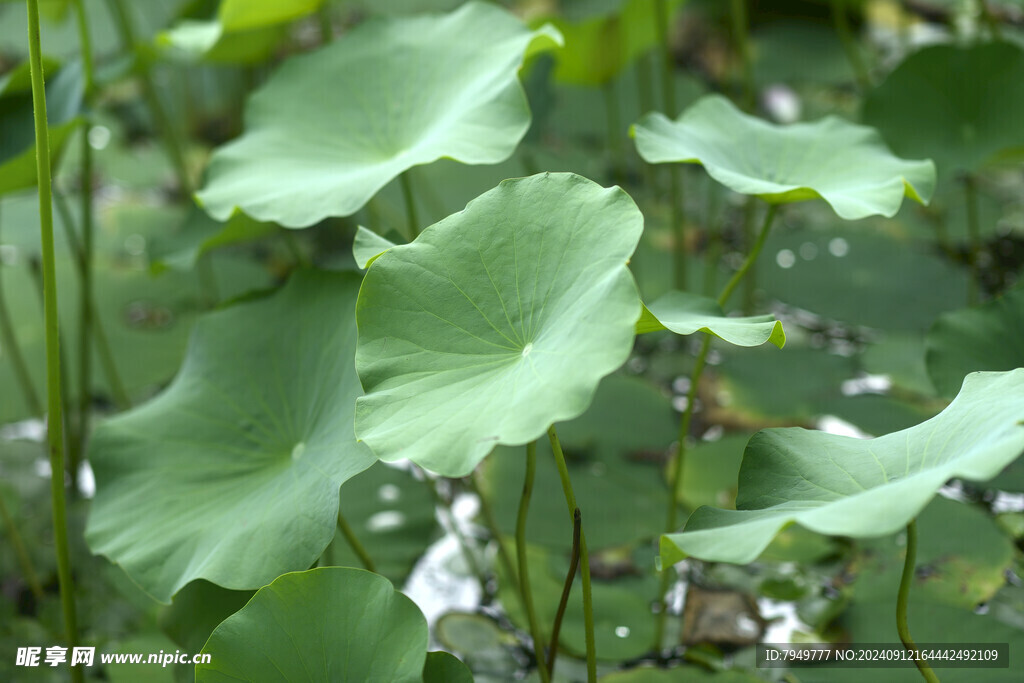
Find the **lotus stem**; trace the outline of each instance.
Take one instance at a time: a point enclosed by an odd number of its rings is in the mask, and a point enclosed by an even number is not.
[[[26,583],[37,601],[42,601],[45,595],[30,557],[26,549],[21,536],[14,521],[7,508],[2,495],[0,495],[0,513],[5,529],[23,573]]]
[[[183,150],[183,146],[160,100],[153,80],[151,66],[147,58],[139,53],[137,38],[132,20],[123,0],[108,0],[108,4],[119,32],[123,48],[130,53],[136,61],[136,72],[139,78],[143,95],[158,130],[163,136],[164,144],[175,171],[180,190],[186,196],[192,194],[193,189]]]
[[[415,204],[415,197],[414,197],[408,170],[400,174],[400,181],[406,210],[408,225],[408,230],[410,237],[410,241],[414,240],[419,234],[419,224]]]
[[[770,203],[757,238],[740,269],[736,271],[717,299],[719,305],[724,308],[733,292],[753,266],[762,250],[775,218],[779,205]]]
[[[33,384],[32,379],[18,343],[13,324],[8,310],[4,293],[2,271],[0,271],[0,340],[7,355],[10,359],[15,376],[30,412],[33,416],[40,417],[44,415],[43,407]]]
[[[513,584],[516,594],[521,602],[523,601],[518,575],[515,567],[505,545],[502,541],[502,534],[492,507],[478,481],[476,471],[467,480],[472,490],[476,495],[479,501],[481,514],[488,529],[497,546],[497,552],[499,560],[509,580]]]
[[[90,301],[91,326],[93,337],[103,370],[111,390],[113,401],[121,411],[129,408],[131,403],[118,372],[101,319],[96,313],[96,308],[93,296]],[[73,261],[80,278],[84,279],[85,255],[74,229],[74,220],[62,194],[56,193],[54,198],[68,244],[73,254]]]
[[[721,230],[715,223],[715,216],[717,212],[718,184],[708,177],[705,218],[705,224],[707,233],[703,292],[706,296],[710,296],[715,289],[718,277],[718,266],[721,256],[722,245]]]
[[[322,4],[317,13],[318,25],[322,44],[327,44],[333,41],[334,36],[331,13],[327,2]]]
[[[680,169],[675,163],[668,166],[669,184],[670,219],[674,238],[673,267],[675,287],[680,290],[687,290],[686,237],[683,189]],[[661,56],[661,78],[662,92],[666,114],[671,118],[677,116],[673,74],[673,61],[669,44],[668,26],[671,12],[666,0],[656,0],[655,18]]]
[[[64,443],[59,336],[53,226],[51,173],[44,77],[41,60],[41,47],[38,0],[27,0],[27,5],[31,84],[36,142],[37,178],[39,198],[41,243],[43,260],[47,403],[47,435],[51,473],[51,489],[54,536],[62,609],[67,641],[71,649],[79,643],[68,539],[64,477]],[[81,668],[71,667],[71,677],[76,683],[84,680]]]
[[[548,668],[549,674],[553,676],[555,661],[557,657],[560,631],[565,612],[579,561],[580,549],[581,513],[578,507],[574,511],[573,537],[570,564],[563,587],[563,589],[553,625],[549,651]]]
[[[917,542],[916,520],[912,520],[907,527],[907,540],[905,561],[898,592],[896,611],[897,630],[900,638],[906,649],[915,654],[914,661],[925,680],[931,683],[939,683],[939,679],[925,660],[921,658],[920,653],[910,634],[907,619],[907,604],[910,587],[913,581],[916,560]]]
[[[981,245],[977,182],[976,177],[971,174],[967,174],[964,179],[964,185],[966,205],[967,226],[969,243],[968,248],[969,281],[968,286],[968,305],[978,304],[980,297],[980,261]]]
[[[364,568],[368,571],[376,573],[375,565],[365,548],[356,536],[353,530],[339,509],[337,517],[337,525],[349,546],[357,556]]]
[[[748,112],[753,110],[755,103],[755,90],[752,67],[752,53],[750,45],[747,9],[747,0],[732,0],[730,14],[732,21],[733,37],[740,61],[741,71],[742,94],[741,99],[742,109]]]
[[[610,80],[602,86],[605,104],[608,142],[612,171],[612,177],[615,183],[621,185],[623,181],[624,174],[622,148],[620,141],[620,130],[621,126],[619,108],[619,104],[614,81]]]
[[[542,683],[550,683],[549,670],[545,662],[544,643],[535,612],[529,578],[526,537],[526,527],[529,505],[532,495],[536,466],[536,440],[526,445],[527,456],[524,482],[518,510],[515,536],[519,583],[529,624],[538,670]]]
[[[1002,40],[1002,33],[1000,27],[998,18],[993,13],[986,0],[977,0],[978,4],[978,10],[981,18],[988,28],[993,40],[998,41]]]
[[[699,383],[705,365],[711,342],[711,335],[706,333],[691,373],[686,405],[680,423],[676,449],[673,459],[673,467],[669,490],[669,498],[666,514],[665,533],[675,532],[678,523],[677,516],[678,502],[683,480],[686,446],[696,402]],[[661,652],[668,607],[665,598],[669,588],[670,576],[670,568],[662,567],[659,585],[658,602],[659,610],[656,618],[655,631],[655,650]]]
[[[850,27],[847,14],[847,0],[832,0],[832,15],[836,32],[843,46],[847,58],[854,73],[858,87],[862,92],[866,92],[871,86],[871,78],[857,44],[853,37]]]
[[[217,283],[216,272],[213,265],[212,256],[211,252],[207,252],[202,254],[198,257],[196,265],[198,274],[200,291],[207,307],[214,308],[220,299],[219,290]]]
[[[581,525],[580,531],[579,546],[583,591],[583,603],[588,683],[596,683],[596,646],[594,632],[593,602],[589,558],[585,535]],[[575,527],[576,512],[579,507],[575,498],[563,450],[560,444],[554,424],[548,428],[548,434],[554,455],[567,505]]]

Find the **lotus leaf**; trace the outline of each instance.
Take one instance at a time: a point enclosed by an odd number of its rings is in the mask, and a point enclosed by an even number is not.
[[[311,566],[334,536],[341,484],[373,464],[372,454],[353,439],[351,409],[360,390],[352,362],[355,339],[352,317],[359,280],[356,275],[300,272],[278,294],[208,314],[197,323],[182,370],[168,389],[153,400],[96,428],[88,450],[98,486],[85,536],[92,550],[116,562],[153,597],[165,602],[191,580],[203,578],[231,590],[259,588],[282,573]]]
[[[290,58],[247,103],[245,135],[216,150],[208,170],[208,183],[196,196],[210,214],[223,222],[238,208],[256,219],[274,221],[289,227],[306,227],[328,216],[348,216],[360,208],[385,185],[410,167],[448,157],[470,164],[494,164],[509,157],[530,125],[529,107],[516,75],[526,53],[556,45],[562,37],[548,26],[532,32],[510,13],[492,5],[472,1],[450,14],[366,21],[339,40],[313,53]]]
[[[661,549],[664,560],[674,563],[689,554],[705,560],[746,563],[754,560],[782,528],[795,522],[818,533],[856,537],[875,537],[894,533],[912,521],[946,481],[953,477],[982,481],[992,478],[1024,451],[1024,369],[1001,373],[976,373],[968,375],[957,398],[940,415],[916,426],[867,441],[797,428],[763,430],[750,439],[744,454],[735,511],[701,507],[691,515],[682,533],[663,535]]]
[[[935,184],[935,169],[931,161],[909,161],[893,156],[875,130],[830,116],[815,122],[779,126],[743,113],[723,96],[709,94],[687,109],[674,122],[661,113],[646,114],[631,130],[640,156],[649,163],[681,162],[701,164],[714,179],[736,192],[757,196],[770,203],[784,203],[821,198],[843,219],[852,220],[878,214],[895,216],[905,195],[927,204]]]
[[[426,229],[413,243],[394,247],[380,256],[366,273],[356,310],[359,339],[355,362],[366,393],[356,404],[356,434],[384,461],[407,458],[445,476],[465,476],[498,444],[519,445],[538,439],[551,423],[580,416],[589,404],[600,379],[620,366],[630,354],[641,303],[626,263],[641,236],[643,219],[634,202],[620,188],[605,189],[575,174],[546,174],[506,181],[471,202],[465,209]]]

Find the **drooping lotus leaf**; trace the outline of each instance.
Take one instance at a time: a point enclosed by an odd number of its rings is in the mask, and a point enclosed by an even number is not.
[[[558,53],[554,76],[557,81],[578,85],[593,86],[605,84],[612,80],[638,57],[658,43],[656,15],[658,4],[649,0],[626,0],[618,11],[611,14],[591,17],[575,22],[557,19],[551,21],[565,38],[565,45]],[[682,0],[667,0],[670,13],[682,4]]]
[[[701,164],[714,179],[736,192],[757,196],[770,203],[784,203],[823,198],[841,218],[852,220],[878,214],[892,217],[900,208],[904,195],[927,204],[935,185],[935,169],[931,161],[909,161],[893,156],[875,130],[830,116],[812,123],[777,125],[743,113],[721,95],[708,95],[686,110],[674,122],[661,113],[649,113],[630,129],[641,157],[649,163],[681,162]]]
[[[796,428],[763,430],[750,439],[742,463],[735,511],[701,507],[691,515],[682,533],[662,536],[661,551],[664,561],[675,562],[689,554],[705,560],[744,563],[754,560],[784,526],[795,522],[818,533],[856,537],[875,537],[894,533],[913,520],[945,482],[954,476],[981,482],[993,477],[1024,451],[1024,369],[1003,373],[976,373],[968,376],[958,397],[938,416],[911,428],[874,439],[863,440]]]
[[[229,61],[248,61],[261,58],[277,41],[281,34],[279,30],[287,23],[316,11],[324,0],[222,0],[214,18],[207,20],[185,19],[157,36],[157,43],[193,57],[207,57],[215,60],[222,59]]]
[[[211,654],[211,663],[196,665],[196,680],[200,683],[212,683],[244,680],[317,681],[338,683],[371,681],[422,682],[427,654],[428,624],[417,606],[384,578],[361,569],[330,567],[286,574],[259,590],[246,606],[223,622],[214,631],[201,652]]]
[[[422,681],[426,683],[473,683],[473,675],[469,668],[461,661],[450,653],[442,651],[427,652]]]
[[[942,45],[925,48],[908,57],[876,88],[869,92],[864,104],[864,120],[879,130],[892,148],[900,155],[932,157],[944,177],[959,171],[973,172],[990,163],[1001,160],[1018,160],[1024,156],[1024,118],[1018,114],[1024,107],[1024,48],[1005,42],[979,43],[968,46]]]
[[[0,195],[35,186],[37,174],[33,109],[28,62],[14,68],[0,80]],[[79,117],[83,95],[83,85],[81,67],[73,63],[58,69],[57,61],[46,59],[43,63],[45,77],[51,164],[57,163],[73,131],[82,123]]]
[[[359,281],[356,275],[300,272],[277,294],[206,315],[197,323],[182,370],[168,389],[153,400],[96,428],[88,450],[98,486],[85,536],[90,548],[119,564],[145,591],[165,602],[188,582],[201,577],[228,589],[258,588],[282,573],[310,566],[333,538],[341,484],[375,462],[368,450],[354,439],[351,426],[352,406],[360,391],[352,360],[355,343],[353,312]]]
[[[929,377],[942,396],[952,395],[967,373],[980,370],[1001,371],[1024,367],[1024,287],[1018,287],[1001,297],[978,306],[949,312],[939,317],[926,337],[926,360]]]
[[[358,226],[353,245],[353,256],[358,267],[362,269],[368,268],[371,263],[380,255],[395,245],[395,243],[362,226]]]
[[[643,218],[633,201],[619,188],[606,189],[575,174],[544,174],[506,181],[471,202],[465,209],[428,228],[413,243],[394,247],[379,257],[367,271],[356,308],[359,339],[355,361],[366,395],[356,402],[356,434],[384,461],[406,458],[445,476],[464,476],[498,444],[520,445],[539,438],[551,423],[574,418],[585,411],[600,379],[620,366],[629,356],[641,307],[635,284],[626,264],[642,233]]]
[[[348,216],[364,205],[377,191],[408,168],[447,156],[467,164],[494,164],[509,157],[530,125],[530,109],[516,75],[526,53],[558,44],[562,37],[549,26],[532,32],[508,12],[489,4],[470,2],[451,14],[369,20],[333,43],[313,53],[289,59],[247,103],[245,134],[215,151],[207,174],[209,182],[196,196],[208,212],[223,221],[237,208],[260,220],[272,220],[288,227],[306,227],[328,216]]]
[[[756,346],[769,342],[781,349],[785,343],[785,333],[781,322],[772,315],[764,315],[744,317],[728,317],[714,299],[691,293],[674,290],[667,293],[645,308],[637,327],[638,333],[667,329],[677,334],[688,335],[700,331],[714,335],[734,345],[747,347]]]

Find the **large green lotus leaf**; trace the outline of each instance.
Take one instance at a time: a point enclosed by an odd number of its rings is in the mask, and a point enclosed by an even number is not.
[[[638,333],[667,329],[677,334],[688,335],[699,331],[714,335],[734,345],[750,347],[770,342],[780,349],[785,345],[785,333],[782,325],[772,314],[746,317],[728,317],[714,299],[691,293],[674,290],[665,294],[646,308],[637,328]]]
[[[635,204],[619,187],[607,189],[574,174],[543,174],[504,182],[471,202],[465,209],[428,228],[411,244],[394,247],[379,257],[367,271],[356,308],[359,339],[355,361],[366,395],[356,403],[356,434],[384,461],[406,458],[445,476],[465,476],[498,444],[519,445],[538,439],[551,423],[574,418],[585,411],[601,378],[615,370],[629,357],[641,304],[626,262],[641,237],[643,219]]]
[[[940,394],[947,396],[954,394],[963,377],[970,372],[981,370],[1001,371],[1024,367],[1024,287],[1018,287],[999,298],[976,307],[962,309],[946,313],[939,317],[926,337],[926,358],[928,373]]]
[[[565,45],[558,53],[558,63],[554,73],[555,79],[561,82],[589,86],[602,85],[612,80],[638,57],[655,46],[658,42],[656,15],[658,4],[647,0],[627,0],[616,13],[592,17],[577,22],[555,19],[551,21],[564,37]],[[683,0],[668,0],[669,13],[682,4]]]
[[[815,122],[779,126],[743,113],[723,96],[709,94],[687,109],[674,121],[657,112],[646,115],[630,129],[641,157],[649,163],[681,162],[701,164],[711,177],[736,192],[757,196],[770,203],[785,203],[820,198],[826,201],[840,217],[849,220],[874,215],[895,216],[905,195],[926,204],[935,185],[935,169],[931,161],[908,161],[892,155],[875,130],[831,116]]]
[[[876,127],[899,155],[932,157],[945,178],[959,171],[976,171],[987,164],[1000,160],[1020,159],[1024,154],[1024,118],[1018,115],[1024,107],[1024,50],[1013,43],[974,43],[967,47],[944,45],[925,48],[906,58],[865,100],[863,115],[866,122]]]
[[[875,537],[894,533],[913,520],[945,482],[954,476],[982,482],[993,477],[1024,450],[1024,369],[1003,373],[976,373],[968,376],[958,397],[938,416],[909,429],[868,440],[863,440],[796,428],[762,430],[749,441],[741,467],[736,511],[702,507],[692,514],[682,533],[662,536],[661,552],[666,561],[675,562],[689,554],[705,560],[745,563],[753,561],[783,527],[795,522],[818,533],[856,537]]]
[[[188,584],[175,595],[171,605],[163,608],[159,614],[158,621],[161,630],[177,644],[187,651],[199,652],[213,631],[220,623],[243,607],[253,597],[254,591],[232,591],[203,580],[197,580]]]
[[[300,272],[278,294],[209,314],[197,323],[183,367],[171,386],[155,399],[98,427],[88,449],[98,486],[85,536],[92,550],[120,564],[135,581],[157,599],[165,602],[191,580],[203,578],[229,589],[256,589],[286,571],[310,567],[333,538],[341,484],[373,464],[372,454],[354,440],[351,424],[352,406],[360,391],[352,362],[355,339],[353,312],[359,280],[355,275]]]
[[[290,227],[306,227],[328,216],[347,216],[358,210],[381,188],[408,168],[447,156],[468,164],[495,164],[510,156],[530,125],[529,108],[516,74],[527,52],[555,45],[562,37],[549,26],[532,32],[511,14],[493,5],[471,2],[450,14],[367,21],[336,42],[315,52],[289,59],[246,104],[246,134],[215,151],[207,174],[209,182],[196,196],[210,214],[223,222],[238,208],[260,220],[271,220]]]
[[[17,66],[0,81],[0,195],[35,186],[37,174],[32,96],[28,79],[29,68],[27,63]],[[47,78],[46,91],[51,163],[56,165],[73,131],[79,127],[81,121],[78,117],[83,95],[81,68],[74,63],[57,70],[57,63],[47,59],[44,66],[54,70],[55,74],[46,71]]]
[[[423,672],[423,683],[473,683],[474,678],[469,668],[459,659],[447,652],[442,651],[428,652]]]
[[[972,609],[989,600],[1006,582],[1006,572],[1013,564],[1015,557],[1013,542],[999,527],[991,515],[979,508],[937,496],[922,512],[918,520],[919,547],[916,560],[917,570],[911,592],[914,598]],[[905,557],[905,539],[897,536],[860,541],[856,561],[845,571],[856,577],[853,587],[855,599],[859,601],[895,602]]]
[[[259,590],[246,606],[214,630],[202,651],[211,655],[211,663],[196,665],[196,682],[203,683],[254,681],[361,683],[365,681],[422,682],[428,643],[427,623],[417,606],[384,578],[360,569],[330,567],[286,574]]]

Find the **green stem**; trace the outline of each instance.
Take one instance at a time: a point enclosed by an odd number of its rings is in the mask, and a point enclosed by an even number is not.
[[[14,521],[7,508],[2,495],[0,495],[0,515],[14,551],[23,573],[25,580],[36,600],[41,602],[45,597],[44,592],[34,568],[33,564]]]
[[[969,267],[968,304],[973,305],[979,302],[980,295],[980,281],[979,258],[981,250],[981,243],[978,198],[976,177],[969,173],[964,180],[968,237],[969,241],[968,261]]]
[[[319,27],[322,44],[327,44],[332,42],[334,37],[332,22],[328,3],[324,2],[317,13]]]
[[[583,603],[588,683],[596,683],[596,647],[594,633],[594,626],[593,603],[589,557],[584,530],[580,528],[580,559],[583,589]],[[579,506],[576,501],[563,451],[558,438],[554,424],[548,428],[548,434],[569,512],[574,524],[576,512]]]
[[[365,548],[356,536],[353,530],[339,509],[337,517],[337,525],[349,546],[358,557],[361,563],[366,570],[376,573],[375,565]]]
[[[836,32],[839,37],[861,92],[866,92],[871,86],[870,74],[864,62],[858,46],[853,37],[848,21],[846,0],[833,0],[832,5],[833,20]]]
[[[215,270],[213,264],[211,252],[207,252],[200,255],[197,260],[196,265],[198,275],[200,292],[204,300],[205,305],[209,308],[214,308],[220,300],[219,291]]]
[[[415,204],[415,200],[412,189],[409,171],[407,170],[400,175],[400,181],[406,210],[410,240],[414,240],[419,234],[419,224]]]
[[[1002,40],[1002,33],[999,25],[999,21],[992,12],[988,4],[987,0],[978,0],[979,12],[982,19],[988,28],[992,38],[997,41]]]
[[[765,216],[760,232],[747,257],[741,267],[734,274],[720,294],[717,300],[719,305],[724,308],[733,292],[753,266],[762,250],[778,209],[778,204],[770,204]]]
[[[41,243],[43,260],[47,403],[47,433],[51,471],[51,486],[55,548],[64,624],[69,647],[74,648],[79,642],[69,551],[64,484],[64,445],[59,336],[53,226],[50,157],[44,78],[42,70],[38,0],[27,0],[30,65],[36,144],[37,174],[39,197]],[[82,668],[71,667],[72,680],[78,682],[83,680]]]
[[[517,572],[506,547],[502,540],[502,534],[492,507],[484,494],[483,489],[477,480],[477,475],[475,471],[468,479],[470,488],[476,495],[479,501],[481,514],[488,529],[497,546],[498,557],[506,574],[513,586],[525,610],[525,602],[522,595]]]
[[[666,510],[665,533],[671,533],[676,530],[678,523],[678,501],[682,487],[686,448],[686,441],[689,435],[699,384],[710,348],[712,336],[706,333],[691,373],[686,405],[680,421],[676,450],[673,459],[672,473],[669,489],[669,499]],[[655,627],[655,649],[660,652],[662,646],[667,616],[667,603],[665,597],[668,591],[671,578],[670,567],[662,567],[659,581],[658,608]]]
[[[18,343],[14,327],[6,303],[3,286],[3,274],[0,270],[0,339],[4,353],[10,359],[16,380],[21,388],[27,406],[32,416],[41,417],[45,414],[43,407],[33,384],[32,379]]]
[[[660,71],[662,92],[665,114],[671,118],[677,115],[673,74],[674,65],[669,42],[669,24],[671,9],[666,0],[655,0],[655,28],[658,39],[661,67]]]
[[[534,607],[529,577],[526,537],[526,527],[529,505],[531,500],[536,467],[536,440],[526,445],[526,467],[524,481],[517,516],[515,537],[519,582],[528,619],[538,670],[542,683],[550,683],[550,677],[544,654],[544,643]]]
[[[707,232],[707,239],[705,249],[705,269],[703,291],[706,296],[710,296],[715,289],[718,277],[718,266],[721,256],[722,241],[721,236],[721,231],[716,222],[718,191],[717,193],[718,183],[707,177],[707,198],[705,216],[705,228]]]
[[[750,46],[746,0],[732,0],[730,16],[732,20],[733,38],[741,63],[742,96],[741,100],[742,108],[748,112],[753,110],[755,102],[755,91],[752,68],[752,55]]]
[[[612,175],[614,182],[620,185],[623,183],[623,160],[622,147],[620,143],[620,119],[619,104],[614,81],[609,81],[602,86],[605,102],[608,145],[611,161]]]
[[[79,378],[78,389],[78,414],[76,438],[70,451],[70,469],[72,474],[73,490],[77,492],[77,474],[88,436],[92,393],[92,351],[91,344],[93,337],[93,270],[94,238],[93,203],[93,151],[88,139],[91,126],[91,108],[94,97],[94,81],[91,39],[83,0],[75,0],[73,4],[78,28],[87,112],[81,135],[81,201],[82,223],[81,282],[79,293],[79,313],[80,317],[78,347]]]
[[[126,410],[131,404],[115,363],[101,318],[97,315],[94,297],[90,297],[89,307],[93,337],[103,370],[111,389],[112,399],[119,409]],[[74,228],[74,221],[64,196],[58,192],[54,198],[69,247],[73,255],[73,262],[80,278],[84,283],[85,252],[77,237]]]
[[[896,611],[897,630],[900,638],[906,649],[915,654],[914,661],[925,680],[931,683],[939,683],[939,679],[925,660],[920,657],[920,653],[910,634],[907,619],[907,605],[910,587],[913,582],[916,558],[917,542],[916,520],[912,520],[907,527],[907,537],[906,556],[898,593]]]
[[[680,290],[687,290],[686,264],[686,232],[684,218],[683,193],[681,171],[677,165],[671,163],[668,168],[669,182],[670,217],[674,239],[673,265],[675,287]],[[661,86],[665,111],[670,118],[676,115],[676,104],[673,71],[674,66],[669,43],[668,29],[671,10],[666,0],[656,0],[655,19],[659,44],[661,72]]]
[[[108,0],[108,5],[114,18],[124,49],[130,53],[134,59],[143,94],[157,130],[163,135],[164,144],[175,170],[181,192],[186,195],[192,195],[193,189],[183,151],[183,146],[159,97],[152,76],[152,70],[149,61],[138,49],[138,42],[133,23],[123,0]]]
[[[567,573],[552,629],[549,651],[548,668],[549,674],[553,675],[555,662],[558,651],[560,629],[564,616],[579,561],[580,552],[581,512],[579,508],[575,508],[574,513],[573,535],[570,565]]]

